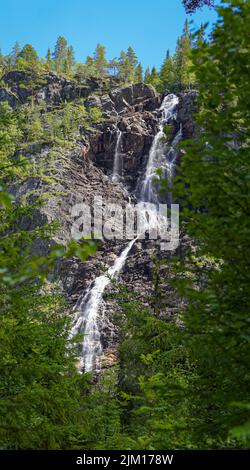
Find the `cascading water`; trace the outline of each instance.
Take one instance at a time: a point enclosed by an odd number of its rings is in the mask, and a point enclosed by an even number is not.
[[[179,101],[178,97],[173,94],[168,94],[163,100],[160,110],[162,114],[159,125],[159,130],[154,139],[150,151],[144,178],[139,191],[139,196],[140,200],[139,205],[141,227],[149,230],[155,228],[159,232],[169,228],[166,215],[158,213],[158,208],[160,201],[159,192],[159,188],[156,183],[159,178],[156,170],[161,170],[161,174],[168,180],[168,186],[171,186],[173,176],[174,176],[175,161],[177,154],[176,146],[182,137],[182,131],[181,126],[169,147],[166,136],[163,128],[172,121],[176,121],[177,115],[177,108]],[[167,193],[167,203],[172,205],[172,193]]]
[[[122,133],[118,128],[117,130],[117,137],[115,150],[114,161],[113,171],[112,180],[114,182],[119,182],[120,177],[122,168]]]
[[[84,337],[81,353],[80,367],[86,371],[90,371],[94,369],[98,369],[99,364],[98,362],[102,352],[101,337],[98,322],[98,312],[102,298],[103,293],[105,289],[110,283],[112,279],[116,278],[119,273],[122,269],[125,263],[127,257],[136,239],[133,239],[127,246],[116,260],[113,266],[109,268],[106,274],[97,277],[92,288],[89,288],[80,302],[76,307],[77,312],[75,319],[75,323],[72,330],[72,336],[78,333],[83,333]]]
[[[84,337],[81,352],[80,368],[86,371],[97,370],[100,366],[100,358],[103,352],[102,348],[100,328],[99,326],[100,320],[99,312],[102,301],[102,297],[105,289],[110,283],[112,279],[117,277],[121,271],[136,239],[133,239],[117,258],[113,266],[104,274],[96,278],[92,287],[90,287],[82,298],[81,298],[76,306],[76,311],[75,320],[71,334],[73,336],[78,333],[82,333]],[[158,216],[157,208],[159,203],[157,189],[154,183],[157,168],[161,168],[167,178],[171,181],[176,153],[175,146],[182,137],[181,130],[177,133],[170,147],[167,147],[164,131],[164,126],[172,120],[176,120],[176,113],[178,102],[178,97],[172,94],[166,96],[163,101],[160,110],[162,114],[159,131],[155,137],[149,153],[149,157],[144,179],[141,186],[140,195],[139,211],[144,222],[141,224],[142,230],[146,226],[153,226],[166,223],[166,218],[162,216]],[[114,164],[112,181],[116,182],[119,181],[122,162],[122,132],[118,129],[114,160]]]
[[[176,154],[175,146],[182,137],[181,130],[178,132],[169,149],[167,146],[166,137],[164,131],[164,127],[172,120],[176,120],[177,107],[179,100],[177,96],[173,94],[170,94],[165,97],[160,108],[162,115],[160,122],[159,130],[154,139],[150,151],[146,171],[140,192],[140,197],[141,201],[148,202],[155,204],[158,204],[159,200],[159,196],[155,181],[158,177],[155,170],[160,169],[170,182],[173,175],[173,171]]]

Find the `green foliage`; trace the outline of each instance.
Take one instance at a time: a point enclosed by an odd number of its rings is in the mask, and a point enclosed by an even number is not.
[[[55,68],[57,73],[63,72],[65,67],[65,62],[67,55],[67,41],[63,36],[59,36],[56,43],[53,55],[53,58],[55,62]]]
[[[187,392],[196,380],[195,367],[191,360],[182,332],[173,321],[169,322],[154,315],[152,310],[143,307],[130,295],[123,291],[121,305],[124,314],[121,320],[121,341],[119,349],[120,357],[120,391],[122,411],[121,419],[125,432],[125,442],[130,438],[133,443],[131,448],[143,449],[196,448],[197,444],[192,438],[190,430],[192,420],[193,406],[188,402]]]
[[[80,405],[82,390],[87,387],[85,378],[77,373],[75,368],[76,356],[75,350],[70,346],[68,339],[70,320],[63,307],[61,299],[54,291],[47,293],[44,285],[43,293],[39,292],[40,284],[26,282],[11,289],[1,284],[1,358],[0,362],[1,378],[0,398],[1,396],[0,435],[1,448],[8,449],[65,449],[71,447],[73,438],[80,433],[81,414]],[[23,269],[19,265],[23,257],[17,257],[16,268]],[[12,249],[14,256],[14,245]]]
[[[183,144],[186,153],[182,157],[180,173],[175,180],[175,196],[182,200],[183,229],[193,241],[192,250],[182,248],[182,256],[162,262],[168,266],[168,272],[155,271],[155,291],[149,302],[152,308],[146,308],[135,301],[133,296],[122,290],[118,293],[123,315],[119,316],[120,332],[120,362],[119,379],[121,428],[123,432],[120,440],[126,448],[159,449],[209,449],[244,448],[249,445],[249,406],[248,401],[249,379],[248,367],[249,359],[249,323],[247,307],[249,303],[249,264],[246,256],[250,232],[248,199],[249,185],[249,110],[248,64],[250,51],[247,36],[250,10],[248,3],[241,0],[232,0],[229,5],[219,9],[220,19],[216,26],[210,43],[201,42],[196,46],[192,55],[199,91],[197,122],[201,130],[197,139]],[[166,279],[178,292],[180,305],[187,306],[170,318],[163,315],[169,301],[173,300],[173,294],[166,284]]]
[[[100,109],[96,107],[93,107],[89,109],[89,115],[91,123],[97,123],[103,121],[102,113]]]
[[[92,57],[88,55],[84,63],[75,60],[73,47],[68,45],[67,41],[63,36],[59,36],[53,52],[48,48],[45,59],[39,58],[34,48],[28,44],[21,50],[19,44],[16,42],[10,54],[0,57],[0,73],[4,74],[12,70],[23,70],[33,74],[34,76],[42,72],[53,72],[65,76],[69,79],[74,79],[79,82],[83,82],[90,77],[95,77],[103,80],[108,84],[109,78],[115,77],[118,79],[117,83],[123,84],[134,83],[143,81],[143,69],[133,48],[130,45],[126,51],[122,50],[118,58],[114,58],[108,61],[106,57],[106,50],[105,46],[98,43]],[[179,39],[174,57],[170,57],[168,53],[159,73],[154,67],[145,71],[144,79],[145,83],[150,83],[160,92],[165,92],[166,90],[177,91],[182,87],[189,87],[193,84],[194,76],[190,69],[192,65],[190,52],[193,46],[190,33],[188,29],[188,23],[186,23],[183,35]]]
[[[150,77],[151,73],[150,74],[150,69],[148,66],[145,71],[144,77],[144,81],[147,85],[150,81]]]
[[[94,55],[94,65],[96,72],[97,76],[98,76],[102,77],[106,75],[107,68],[106,51],[104,46],[100,44],[97,44],[96,49]]]
[[[75,340],[69,340],[71,321],[69,310],[55,284],[50,284],[47,280],[48,273],[59,257],[79,256],[81,260],[86,260],[87,256],[94,253],[94,246],[90,243],[79,244],[75,242],[70,243],[68,247],[55,246],[50,249],[52,235],[56,227],[43,224],[38,212],[42,204],[41,192],[38,185],[32,186],[32,182],[45,181],[48,187],[48,191],[53,189],[53,175],[48,179],[49,164],[40,159],[23,158],[19,153],[31,131],[35,133],[29,139],[38,138],[37,133],[20,110],[14,112],[6,103],[0,106],[0,136],[1,142],[0,165],[1,170],[0,191],[0,311],[0,371],[1,375],[0,396],[0,445],[2,449],[68,449],[76,446],[82,434],[82,429],[86,429],[83,407],[84,395],[88,390],[87,377],[83,374],[79,374],[75,366],[77,361]],[[30,188],[23,193],[22,188],[26,183],[30,183]],[[47,247],[45,256],[40,250],[41,246]],[[7,189],[11,185],[12,193]]]
[[[19,64],[17,62],[18,60],[19,55],[20,57],[21,49],[19,43],[16,41],[11,52],[11,61],[14,67]]]
[[[141,64],[140,63],[136,66],[134,74],[135,80],[135,81],[139,83],[143,82],[143,69]]]
[[[118,61],[111,61],[110,67],[115,69],[118,77],[122,83],[126,83],[141,82],[142,80],[143,70],[141,65],[138,61],[135,51],[130,46],[125,53],[125,51],[121,51]]]
[[[195,77],[192,68],[192,60],[191,56],[192,48],[192,37],[190,33],[189,28],[188,20],[186,20],[182,36],[178,39],[177,44],[176,51],[173,60],[173,64],[175,75],[174,79],[175,81],[175,88],[177,89],[183,87],[189,88],[193,85],[195,81]]]
[[[125,51],[121,51],[120,56],[118,60],[118,77],[119,77],[121,81],[125,83],[132,82],[133,78],[133,68],[131,64],[131,62],[126,52]]]
[[[52,58],[52,56],[50,48],[49,47],[47,51],[46,58],[45,67],[47,71],[51,71],[53,70],[54,62]]]
[[[189,305],[185,314],[185,323],[189,336],[189,344],[197,363],[199,378],[196,389],[196,398],[202,422],[197,426],[197,432],[201,435],[207,433],[207,446],[225,446],[231,429],[235,428],[233,435],[239,438],[240,442],[235,442],[235,446],[246,445],[245,437],[249,439],[247,420],[248,409],[234,406],[235,402],[246,403],[249,386],[248,362],[249,354],[249,323],[247,307],[249,303],[249,274],[247,253],[250,233],[248,196],[249,190],[249,78],[248,67],[250,55],[249,43],[247,38],[250,15],[249,3],[241,0],[232,0],[219,9],[220,19],[212,35],[212,41],[208,44],[204,43],[192,53],[199,90],[197,122],[201,130],[196,141],[187,142],[185,146],[186,153],[182,158],[181,172],[176,180],[175,189],[176,196],[182,199],[182,219],[189,234],[196,242],[196,256],[200,257],[209,256],[216,260],[221,260],[219,266],[203,266],[205,277],[200,285],[198,277],[200,269],[195,267],[192,258],[182,260],[181,270],[185,273],[193,271],[194,277],[192,282],[181,279],[177,284],[183,296],[188,299]]]
[[[196,11],[196,9],[198,9],[204,6],[208,6],[210,7],[214,5],[214,1],[212,0],[183,0],[183,4],[185,8],[187,13],[192,13]]]
[[[48,51],[46,64],[50,66],[54,65],[57,73],[66,74],[66,75],[70,74],[75,63],[74,55],[74,51],[72,46],[68,46],[67,40],[63,36],[59,36],[56,43],[53,55],[54,62],[51,62],[50,50]]]
[[[168,53],[159,73],[155,68],[146,70],[144,80],[162,92],[179,90],[195,85],[199,88],[197,123],[199,130],[197,139],[183,143],[180,169],[173,188],[174,195],[182,204],[183,231],[192,242],[192,250],[181,246],[181,256],[155,262],[154,290],[147,300],[146,308],[124,289],[119,290],[121,314],[116,316],[120,329],[119,365],[102,374],[97,383],[89,385],[89,375],[77,373],[77,339],[70,341],[71,315],[57,285],[48,281],[48,274],[58,258],[77,256],[83,261],[96,250],[91,242],[72,242],[65,246],[51,245],[51,238],[58,227],[41,223],[40,211],[44,200],[55,189],[54,173],[56,150],[63,145],[72,145],[79,136],[79,126],[89,127],[103,118],[98,108],[86,110],[81,100],[46,109],[46,103],[34,104],[33,92],[40,83],[40,70],[52,71],[69,76],[76,71],[80,80],[93,76],[106,81],[109,69],[123,83],[141,81],[142,69],[132,47],[108,64],[104,46],[98,45],[93,57],[88,57],[85,64],[75,64],[73,50],[62,36],[58,38],[53,58],[49,49],[43,65],[32,46],[26,45],[21,51],[17,43],[9,56],[0,57],[0,68],[5,71],[17,68],[28,72],[31,101],[14,111],[6,102],[0,105],[0,235],[0,375],[0,444],[3,449],[205,449],[245,448],[249,445],[249,317],[247,309],[249,302],[249,271],[248,252],[250,231],[249,216],[249,69],[250,51],[248,37],[250,14],[249,1],[231,0],[218,10],[220,17],[209,42],[204,42],[204,27],[192,39],[187,21],[173,57]],[[31,158],[27,151],[31,144],[45,143],[54,145],[54,150],[44,158]],[[23,185],[38,181],[46,187],[46,194],[36,184],[23,193]],[[191,10],[200,2],[184,2]],[[173,302],[180,307],[170,314]],[[46,255],[40,251],[41,245],[47,247]]]
[[[193,39],[189,29],[189,25],[188,20],[186,20],[183,33],[178,39],[175,53],[173,57],[170,56],[170,52],[168,50],[159,74],[154,66],[151,71],[148,68],[145,73],[145,83],[150,83],[155,87],[157,91],[163,93],[167,91],[176,93],[184,89],[190,88],[195,85],[195,76],[192,59],[192,52],[193,48],[197,47],[203,42],[204,30],[202,26],[195,44],[193,43]]]
[[[163,92],[167,90],[172,90],[175,83],[176,78],[175,77],[175,72],[173,60],[170,55],[169,49],[166,55],[166,59],[162,65],[159,76],[161,81],[161,85],[160,85]]]
[[[23,70],[33,72],[37,72],[39,69],[39,59],[37,54],[35,50],[32,45],[28,44],[26,44],[18,55],[17,51],[17,47],[16,45],[16,50],[14,52],[14,61],[15,59],[14,65],[15,65],[21,70]],[[15,54],[17,54],[16,56],[15,58]]]
[[[151,71],[150,75],[147,79],[147,83],[148,83],[155,87],[156,90],[160,90],[161,86],[161,81],[158,73],[155,67],[153,67]]]

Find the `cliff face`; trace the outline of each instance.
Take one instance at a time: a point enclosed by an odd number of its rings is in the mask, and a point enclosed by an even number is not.
[[[149,153],[154,137],[159,129],[159,109],[162,99],[150,85],[136,84],[121,88],[116,86],[107,92],[107,83],[90,79],[81,85],[59,78],[52,73],[43,77],[39,86],[32,90],[33,99],[38,103],[45,101],[50,107],[82,97],[86,98],[85,106],[89,109],[98,107],[102,111],[103,120],[89,128],[81,127],[79,135],[75,140],[73,149],[56,149],[61,158],[56,167],[57,185],[56,190],[60,192],[60,197],[51,198],[32,224],[56,220],[62,225],[55,238],[57,242],[65,244],[71,239],[72,218],[72,207],[78,203],[86,203],[93,206],[94,197],[101,196],[104,203],[103,212],[106,204],[112,202],[124,207],[130,201],[136,201],[136,188],[141,177],[144,173]],[[111,266],[126,245],[126,240],[108,241],[103,240],[100,244],[97,254],[84,263],[74,258],[64,261],[57,266],[57,275],[72,306],[100,274]],[[140,299],[148,305],[153,292],[153,258],[157,252],[162,257],[158,241],[142,240],[135,243],[120,274],[119,279],[130,290],[134,289]],[[101,339],[103,347],[103,365],[110,365],[115,359],[117,332],[113,325],[113,314],[118,308],[114,301],[107,300],[100,317],[101,327]],[[29,78],[22,72],[11,72],[3,79],[7,86],[0,89],[0,101],[8,101],[12,107],[17,107],[20,102],[25,103],[30,96]],[[191,138],[195,133],[195,128],[191,117],[194,109],[195,93],[188,93],[180,96],[177,119],[170,123],[170,129],[173,139],[182,125],[184,138]],[[170,287],[165,287],[169,300],[162,315],[168,317],[175,313],[177,301]],[[46,157],[50,150],[48,144],[29,149],[30,154],[35,154],[35,158]],[[114,165],[114,157],[117,150],[120,154],[119,180],[112,180]],[[18,190],[17,196],[36,185],[39,181],[29,181]],[[40,250],[47,250],[41,244]],[[105,294],[113,287],[109,287]]]

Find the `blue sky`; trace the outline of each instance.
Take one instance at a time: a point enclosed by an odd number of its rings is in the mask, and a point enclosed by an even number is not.
[[[144,67],[153,65],[160,66],[168,47],[173,53],[177,37],[181,34],[186,15],[181,0],[128,0],[124,1],[112,0],[1,0],[0,39],[0,46],[4,54],[8,53],[17,39],[22,46],[26,43],[30,43],[35,47],[39,54],[45,56],[48,45],[53,49],[57,37],[62,34],[74,48],[77,60],[83,61],[88,54],[92,54],[98,41],[106,46],[108,58],[118,57],[121,49],[126,49],[129,45],[134,48]],[[214,22],[217,13],[205,8],[189,18],[194,20],[194,26],[199,26],[201,22]]]

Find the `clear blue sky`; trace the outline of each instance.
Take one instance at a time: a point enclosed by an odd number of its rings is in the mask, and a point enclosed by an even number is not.
[[[134,48],[144,67],[153,65],[160,66],[168,47],[172,53],[174,51],[177,37],[181,34],[186,15],[181,0],[70,0],[1,0],[0,41],[0,46],[4,54],[9,53],[16,39],[22,47],[25,43],[31,43],[36,49],[40,55],[45,56],[48,45],[53,50],[57,36],[63,35],[74,48],[77,60],[83,61],[88,54],[92,54],[98,41],[106,46],[108,58],[118,57],[121,49],[126,49],[129,45]],[[194,20],[194,26],[199,26],[201,22],[213,22],[216,17],[216,13],[205,8],[189,18]]]

